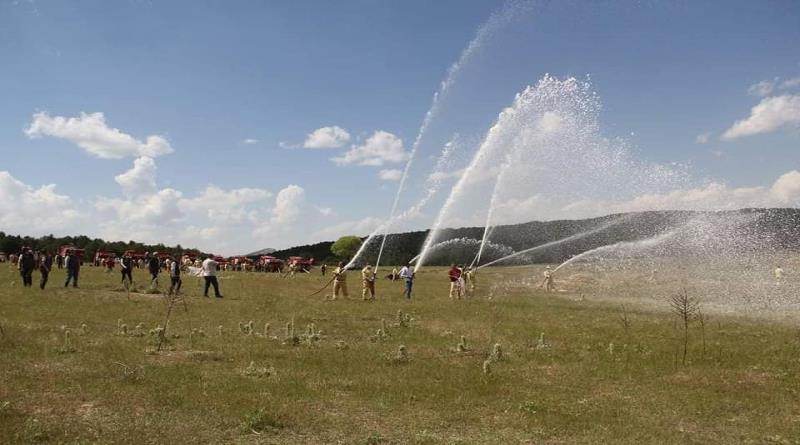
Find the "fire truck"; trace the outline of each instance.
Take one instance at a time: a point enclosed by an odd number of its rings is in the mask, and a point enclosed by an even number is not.
[[[99,266],[105,264],[106,260],[110,259],[112,260],[116,257],[116,253],[102,250],[98,250],[95,254],[94,261],[94,266]]]
[[[311,269],[314,263],[314,258],[307,258],[296,256],[292,256],[288,258],[288,263],[290,266],[294,265],[297,271],[310,272]]]
[[[272,256],[266,255],[260,257],[259,261],[262,267],[265,272],[274,272],[281,273],[283,270],[285,265],[284,261]]]

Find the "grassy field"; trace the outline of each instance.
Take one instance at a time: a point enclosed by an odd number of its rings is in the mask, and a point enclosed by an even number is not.
[[[63,288],[63,272],[54,271],[49,289],[23,289],[16,272],[1,264],[0,277],[0,443],[342,443],[346,444],[533,443],[800,443],[800,331],[790,323],[713,314],[703,323],[691,322],[686,364],[682,359],[683,332],[665,301],[619,305],[611,291],[549,294],[530,286],[508,285],[523,276],[540,276],[540,268],[500,268],[481,271],[475,298],[459,301],[448,300],[446,271],[430,267],[419,274],[412,302],[401,299],[402,283],[378,282],[378,302],[362,302],[356,272],[349,274],[350,298],[326,302],[323,295],[306,297],[328,281],[316,274],[284,279],[274,274],[226,273],[220,281],[225,300],[200,298],[200,279],[184,278],[187,306],[175,305],[166,333],[166,348],[156,352],[157,336],[149,332],[165,320],[167,305],[162,295],[132,293],[129,300],[113,275],[88,267],[82,270],[81,289]],[[489,359],[495,343],[501,345],[502,357]],[[287,324],[294,320],[295,338],[287,338]],[[248,335],[240,326],[253,320],[254,332]],[[400,346],[404,344],[408,359],[397,359]],[[464,335],[467,347],[461,352],[456,345]],[[136,270],[134,278],[145,282],[145,272]],[[399,326],[398,311],[408,315]],[[315,335],[306,335],[312,323]]]

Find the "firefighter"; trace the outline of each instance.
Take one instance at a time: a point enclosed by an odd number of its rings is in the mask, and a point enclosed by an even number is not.
[[[39,270],[41,275],[40,284],[40,289],[44,290],[45,287],[48,280],[49,273],[52,268],[53,261],[53,257],[45,251],[41,251],[39,257]]]
[[[454,263],[448,272],[448,276],[450,281],[450,288],[449,299],[461,299],[461,293],[460,288],[461,270]]]
[[[780,265],[778,265],[775,270],[774,273],[775,278],[777,287],[785,283],[784,273],[784,271]]]
[[[369,300],[375,300],[375,277],[376,275],[371,265],[366,263],[366,266],[362,269],[361,273],[362,277],[362,298],[364,301],[368,300],[367,295],[369,292],[370,296]]]
[[[551,292],[555,291],[554,281],[553,280],[553,275],[550,266],[546,266],[545,270],[543,274],[544,278],[540,286],[543,285],[546,292]]]
[[[476,269],[469,267],[464,274],[465,278],[465,290],[467,294],[471,296],[474,292],[476,287]]]
[[[23,285],[26,287],[32,287],[32,274],[35,267],[36,262],[32,250],[29,248],[25,248],[20,256],[18,260],[18,268],[23,281]]]
[[[334,282],[332,300],[336,300],[340,291],[341,291],[344,297],[350,297],[347,290],[346,275],[346,270],[345,266],[343,262],[339,262],[337,267],[334,271]]]

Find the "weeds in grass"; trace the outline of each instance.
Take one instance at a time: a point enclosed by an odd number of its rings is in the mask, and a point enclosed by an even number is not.
[[[530,401],[525,401],[518,406],[518,410],[525,413],[530,415],[535,414],[541,410],[541,408],[536,402]]]
[[[495,343],[492,349],[489,359],[494,362],[500,361],[504,359],[504,354],[501,346],[499,343]]]
[[[85,323],[81,323],[80,327],[81,333],[81,335],[88,335],[88,325]]]
[[[141,381],[144,377],[144,367],[140,365],[138,366],[130,366],[125,364],[121,362],[114,362],[114,364],[120,367],[122,372],[122,379],[132,382],[137,382]]]
[[[224,327],[221,325],[219,325],[217,329],[218,336],[222,337],[224,334]]]
[[[119,325],[118,331],[118,335],[123,336],[127,336],[128,334],[128,329],[127,324],[126,324],[122,323],[124,324]]]
[[[398,347],[396,354],[392,357],[390,357],[390,361],[394,363],[406,363],[411,359],[408,352],[406,346],[401,344]]]
[[[349,349],[349,348],[348,344],[345,341],[341,340],[337,340],[335,344],[335,348],[339,350],[344,350]]]
[[[550,348],[550,344],[546,342],[545,337],[545,333],[541,332],[535,349],[538,351],[542,351]]]
[[[285,423],[277,416],[263,408],[259,409],[259,410],[246,414],[240,426],[242,431],[248,433],[252,433],[258,435],[268,432],[275,432],[286,427]]]
[[[64,341],[62,345],[58,350],[58,352],[63,353],[69,353],[76,352],[76,348],[73,346],[71,338],[71,332],[68,328],[64,330]]]
[[[676,315],[678,320],[681,322],[683,330],[683,343],[682,364],[685,365],[686,361],[689,337],[689,326],[691,322],[695,320],[700,310],[700,304],[697,299],[689,295],[685,287],[682,291],[674,295],[670,299],[671,311]]]
[[[492,364],[493,363],[490,357],[483,362],[482,367],[482,371],[484,375],[488,375],[491,374]]]
[[[275,370],[272,366],[266,367],[262,367],[256,366],[255,362],[251,361],[249,365],[241,371],[242,375],[249,377],[254,377],[258,378],[269,377],[276,375]]]
[[[701,341],[702,347],[701,354],[701,358],[705,360],[706,348],[706,324],[709,320],[709,316],[702,311],[698,309],[697,316],[696,318],[701,328]]]
[[[269,337],[270,335],[270,327],[271,329],[270,322],[269,324],[268,322],[264,324],[263,332],[263,336],[265,337]]]
[[[380,433],[376,432],[371,432],[367,437],[365,441],[365,445],[378,445],[382,443],[384,443],[384,439]]]
[[[460,340],[456,347],[456,352],[465,353],[463,352],[467,352],[471,349],[467,346],[466,340],[464,335],[460,336]]]

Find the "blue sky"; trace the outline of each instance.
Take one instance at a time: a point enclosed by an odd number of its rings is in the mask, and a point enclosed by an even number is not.
[[[409,189],[402,194],[401,209],[413,205],[442,145],[457,132],[462,142],[451,166],[453,173],[468,164],[481,138],[517,93],[546,74],[590,80],[604,107],[599,117],[605,136],[624,138],[637,161],[689,164],[691,180],[684,187],[689,191],[715,183],[736,197],[740,188],[772,190],[778,178],[799,169],[800,79],[800,6],[795,2],[523,2],[403,1],[284,2],[0,1],[0,212],[0,230],[13,233],[79,233],[116,239],[175,242],[233,254],[268,246],[284,247],[353,233],[366,236],[388,214],[402,168],[433,96],[451,66],[491,15],[512,7],[514,17],[494,27],[455,75],[409,172]],[[781,182],[780,200],[752,195],[746,204],[797,206],[793,175]],[[429,227],[451,184],[444,184],[431,205],[416,219],[397,229]],[[136,147],[152,135],[169,147],[155,154]],[[309,137],[315,130],[335,126],[342,130],[334,140],[322,138],[328,130]],[[721,138],[736,122],[749,119],[745,128]],[[554,215],[540,211],[518,217],[546,220]],[[715,195],[708,209],[729,198]],[[135,171],[134,159],[148,156]]]

